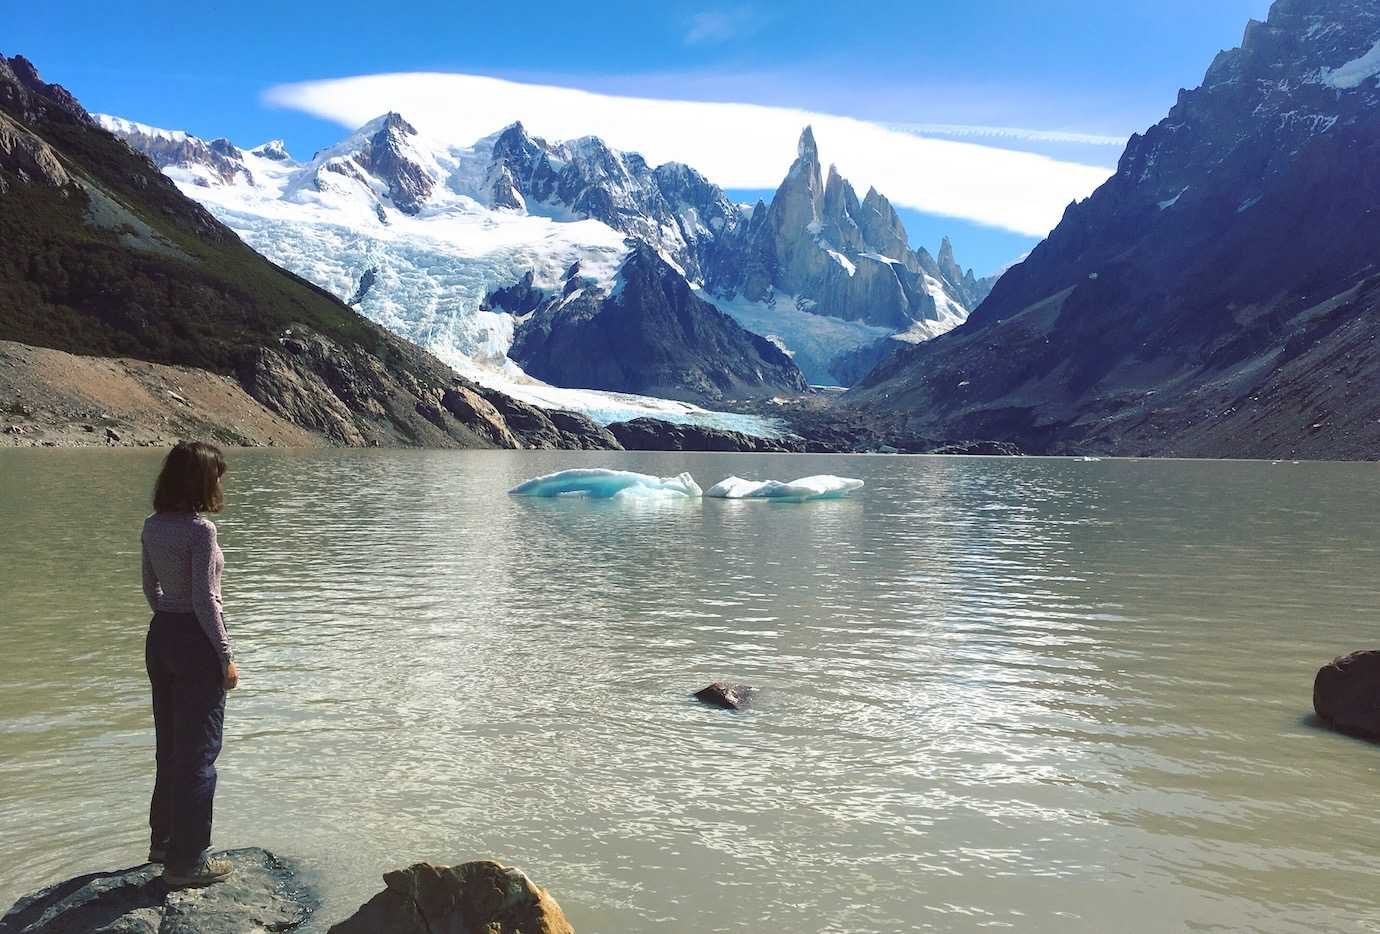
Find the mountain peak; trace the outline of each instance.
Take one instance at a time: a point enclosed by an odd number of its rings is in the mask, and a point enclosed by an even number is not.
[[[817,146],[811,125],[806,125],[802,131],[798,141],[797,154],[799,159],[814,161],[818,161],[818,151]]]
[[[399,130],[407,135],[417,135],[417,130],[399,113],[394,111],[390,111],[382,117],[381,127],[380,128],[384,130],[395,129]]]
[[[286,148],[284,141],[280,139],[272,139],[251,151],[255,155],[275,161],[290,161],[291,157]]]

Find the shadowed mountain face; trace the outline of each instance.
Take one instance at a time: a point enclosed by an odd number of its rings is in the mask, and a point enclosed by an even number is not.
[[[1380,450],[1380,132],[1380,6],[1360,0],[1278,0],[1265,23],[1251,22],[1241,47],[1218,55],[1198,89],[1183,92],[1165,120],[1130,141],[1114,177],[1085,202],[1070,206],[1060,224],[1027,260],[1005,274],[966,325],[934,341],[906,349],[879,367],[853,395],[853,403],[894,419],[904,430],[940,440],[974,437],[1002,438],[1034,451],[1239,456],[1380,457]]]
[[[790,358],[773,343],[742,328],[691,289],[683,277],[645,243],[634,243],[610,290],[603,289],[571,270],[562,294],[544,301],[520,321],[510,353],[530,374],[559,385],[632,392],[693,401],[712,401],[727,398],[758,398],[807,390],[804,377]],[[522,302],[528,294],[519,285],[491,295],[492,303]],[[508,310],[524,315],[529,307],[521,304]]]

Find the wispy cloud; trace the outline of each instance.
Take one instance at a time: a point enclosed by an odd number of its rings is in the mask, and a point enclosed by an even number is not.
[[[1044,143],[1065,143],[1098,146],[1124,147],[1129,139],[1123,136],[1052,130],[1045,130],[1000,126],[931,123],[887,123],[888,128],[923,136],[1000,139]]]
[[[686,45],[715,44],[746,37],[760,30],[765,23],[765,17],[752,6],[741,6],[701,11],[690,17],[684,38]]]
[[[938,139],[861,120],[800,109],[749,104],[657,99],[596,93],[565,87],[522,83],[482,76],[442,73],[396,73],[282,85],[265,92],[268,103],[304,111],[353,129],[390,110],[400,111],[425,134],[462,146],[519,119],[534,133],[556,140],[596,134],[617,148],[639,152],[654,164],[673,160],[689,164],[726,189],[774,189],[795,155],[800,129],[812,124],[822,159],[833,163],[862,192],[872,185],[898,205],[1040,237],[1054,227],[1068,202],[1085,197],[1112,173],[1107,168],[1057,160],[1044,155],[950,139]]]

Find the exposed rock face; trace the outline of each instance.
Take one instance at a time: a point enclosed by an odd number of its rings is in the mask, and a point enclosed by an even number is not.
[[[39,138],[0,112],[0,194],[9,189],[10,179],[19,184],[35,184],[53,187],[61,187],[71,183],[71,179],[52,149]]]
[[[161,867],[147,864],[123,871],[90,874],[63,882],[21,899],[0,920],[0,934],[80,934],[84,932],[144,932],[166,934],[255,934],[296,930],[308,917],[316,901],[296,878],[290,864],[259,848],[233,850],[225,854],[234,862],[234,872],[226,881],[205,888],[170,891],[161,880]]]
[[[794,438],[770,439],[748,435],[738,432],[701,426],[672,423],[652,418],[641,418],[609,425],[607,429],[626,450],[750,452],[773,453],[804,451],[804,443]]]
[[[1166,119],[1129,142],[1115,175],[1085,202],[1071,205],[1057,228],[1023,262],[1006,272],[968,323],[951,334],[892,356],[868,378],[855,399],[861,405],[905,413],[911,432],[941,438],[1000,437],[1037,452],[1272,457],[1380,457],[1380,425],[1373,408],[1380,385],[1380,250],[1380,89],[1372,62],[1380,35],[1380,6],[1355,0],[1278,0],[1265,23],[1251,22],[1240,47],[1217,56],[1199,88],[1182,92]]]
[[[491,404],[502,416],[510,431],[519,439],[522,447],[531,449],[622,450],[621,445],[611,432],[581,413],[536,408],[490,388],[474,386],[474,391]]]
[[[354,916],[329,928],[329,934],[543,934],[575,934],[555,900],[518,870],[487,861],[478,861],[447,868],[422,863],[384,875],[385,889],[364,905]]]
[[[525,315],[539,308],[549,298],[544,292],[534,286],[534,275],[529,269],[516,283],[490,291],[481,304],[481,310],[500,310],[519,316]]]
[[[1319,670],[1315,679],[1313,702],[1317,715],[1339,731],[1374,739],[1380,739],[1380,651],[1358,651],[1336,659]]]
[[[766,210],[755,210],[750,223],[745,224],[738,249],[721,253],[721,264],[711,271],[711,287],[724,295],[737,291],[752,301],[770,301],[777,291],[794,296],[805,311],[904,330],[919,322],[933,322],[942,331],[964,320],[978,287],[957,265],[947,238],[938,263],[926,251],[912,251],[903,225],[887,198],[871,188],[860,203],[850,183],[832,166],[825,175],[812,131],[808,126],[801,135],[796,159]]]
[[[243,162],[243,153],[228,140],[223,138],[206,141],[185,133],[173,131],[162,131],[105,114],[98,114],[94,118],[99,126],[122,139],[127,145],[149,157],[159,168],[178,167],[196,167],[205,171],[209,177],[201,182],[208,185],[212,179],[223,184],[232,184],[241,179],[252,186],[254,182],[253,174]]]
[[[742,709],[748,705],[756,689],[744,684],[732,684],[725,682],[715,682],[692,695],[701,702],[711,706],[734,710]]]
[[[387,184],[390,199],[399,210],[409,214],[418,214],[422,204],[430,194],[436,182],[414,157],[408,144],[408,137],[417,136],[417,130],[397,113],[391,112],[383,117],[377,129],[355,158],[364,169]]]
[[[274,139],[254,149],[253,153],[259,157],[281,162],[290,162],[291,158],[282,139]]]
[[[649,246],[639,241],[629,241],[632,249],[609,292],[579,277],[578,269],[571,270],[562,294],[546,301],[518,325],[509,353],[529,374],[557,385],[610,390],[702,402],[733,398],[753,398],[807,390],[804,377],[788,356],[770,341],[748,331],[693,292],[684,278]]]
[[[721,239],[732,234],[741,220],[739,210],[721,190],[688,166],[670,162],[652,170],[639,154],[615,151],[595,136],[555,144],[528,134],[521,123],[515,123],[474,148],[475,155],[483,159],[486,146],[490,151],[485,185],[479,196],[492,206],[526,211],[536,206],[559,207],[574,214],[599,220],[620,231],[661,248],[693,280],[700,280]]]
[[[927,453],[938,455],[997,456],[1017,457],[1024,456],[1023,452],[1015,445],[1008,442],[996,441],[982,441],[976,440],[948,444],[934,449]]]

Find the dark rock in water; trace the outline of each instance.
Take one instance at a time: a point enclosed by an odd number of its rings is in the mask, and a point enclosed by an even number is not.
[[[754,452],[771,453],[798,452],[804,449],[804,443],[798,438],[768,439],[733,431],[702,426],[673,423],[647,417],[611,424],[606,427],[626,450],[722,452]]]
[[[450,868],[421,863],[384,875],[385,888],[350,918],[331,927],[328,934],[431,934],[444,931],[450,934],[574,934],[574,930],[553,898],[518,870],[489,861],[474,861]]]
[[[748,685],[740,684],[729,684],[725,682],[716,682],[695,693],[694,697],[703,703],[713,706],[735,710],[743,709],[750,701],[755,689]]]
[[[928,453],[939,455],[996,456],[1009,456],[1018,457],[1025,456],[1023,451],[1016,445],[1008,442],[996,441],[980,441],[974,440],[949,444],[936,448]]]
[[[1313,702],[1318,716],[1339,731],[1380,740],[1380,650],[1357,651],[1338,658],[1319,670],[1315,679]]]
[[[20,899],[0,920],[0,934],[80,934],[84,932],[158,932],[162,934],[251,934],[290,931],[304,923],[317,903],[286,862],[260,848],[245,848],[223,853],[234,862],[234,873],[223,882],[208,887],[171,891],[161,880],[161,867],[149,864],[121,871],[95,873],[74,878]]]

